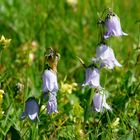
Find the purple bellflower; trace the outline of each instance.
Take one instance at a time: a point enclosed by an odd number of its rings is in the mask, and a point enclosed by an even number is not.
[[[43,87],[42,88],[44,93],[45,93],[52,92],[50,93],[55,92],[55,94],[58,90],[57,75],[51,70],[45,70],[42,78],[43,80]]]
[[[57,109],[57,103],[56,94],[58,90],[57,76],[54,72],[54,71],[50,69],[51,70],[45,70],[43,76],[43,92],[45,93],[49,93],[47,94],[49,98],[48,100],[47,107],[47,112],[48,114],[52,114],[54,112],[58,112]]]
[[[122,66],[116,59],[114,53],[112,49],[106,45],[102,44],[101,46],[97,47],[96,52],[96,58],[101,64],[101,69],[103,67],[107,67],[108,69],[112,69],[116,66],[121,67]],[[93,61],[95,61],[94,59]]]
[[[93,98],[93,105],[95,106],[93,106],[96,111],[99,112],[103,112],[104,110],[104,108],[111,111],[111,107],[106,103],[106,99],[105,94],[95,93],[94,97]]]
[[[107,39],[111,36],[123,36],[124,35],[125,36],[129,34],[124,33],[122,30],[121,26],[120,21],[117,15],[111,14],[113,15],[108,15],[106,19],[105,20],[105,27],[107,28],[107,32],[105,33],[104,38]]]
[[[25,119],[27,115],[29,118],[29,119],[33,121],[34,120],[38,117],[39,110],[39,106],[37,102],[34,97],[30,97],[26,102],[25,106],[25,110],[22,114],[21,119]]]
[[[86,69],[85,81],[84,82],[82,85],[83,86],[87,86],[88,85],[92,88],[96,88],[100,87],[100,81],[99,83],[100,77],[100,73],[99,69],[90,67]]]
[[[52,114],[53,112],[57,113],[58,112],[57,109],[57,105],[56,94],[54,94],[50,93],[48,102],[47,107],[47,112],[48,114]]]

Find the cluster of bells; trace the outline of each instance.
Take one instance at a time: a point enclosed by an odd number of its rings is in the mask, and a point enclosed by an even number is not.
[[[96,92],[93,98],[93,102],[94,108],[97,112],[102,112],[105,108],[111,111],[111,107],[106,103],[106,97],[104,93],[102,92],[104,91],[100,84],[100,72],[102,68],[112,69],[116,66],[120,67],[122,66],[117,60],[112,49],[104,43],[103,42],[112,36],[121,36],[125,35],[126,36],[127,34],[123,32],[121,26],[120,21],[117,15],[110,11],[109,12],[104,21],[100,22],[106,27],[106,31],[103,35],[102,38],[103,40],[97,48],[96,51],[96,57],[92,59],[92,63],[90,66],[86,67],[84,63],[84,65],[86,68],[85,80],[82,86],[89,86],[96,89]],[[59,59],[59,54],[57,53],[52,49],[50,49],[49,55],[46,56],[49,66],[44,72],[42,77],[43,83],[42,89],[44,94],[44,95],[48,97],[47,108],[47,112],[48,114],[52,114],[54,112],[58,112],[57,109],[57,101],[56,97],[58,89],[57,76],[57,66]],[[25,106],[25,110],[20,118],[24,119],[27,115],[31,120],[35,120],[38,116],[39,112],[39,106],[35,98],[32,97],[27,100]]]

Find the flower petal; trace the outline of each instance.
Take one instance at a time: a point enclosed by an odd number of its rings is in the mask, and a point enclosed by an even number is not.
[[[104,93],[103,98],[103,107],[107,109],[108,110],[112,111],[111,107],[106,103],[106,98]]]
[[[109,17],[108,15],[105,21],[105,27],[107,28],[107,32],[105,33],[104,38],[107,39],[111,36],[116,36],[129,35],[125,33],[122,31],[122,30],[119,18],[118,19],[117,15],[110,15]]]
[[[51,113],[56,112],[57,113],[58,112],[57,109],[57,103],[56,96],[51,94],[50,93],[49,100],[47,106],[47,113],[49,114],[53,114]]]
[[[105,94],[101,94],[97,92],[98,93],[95,93],[93,100],[93,104],[96,111],[99,112],[103,112],[104,107],[105,108],[110,111],[112,111],[111,107],[106,103],[106,98]]]
[[[23,112],[20,118],[22,119],[22,120],[26,118],[27,115],[26,112]]]
[[[97,59],[100,59],[101,67],[100,65],[101,68],[106,67],[109,69],[113,69],[116,65],[117,66],[121,67],[121,65],[116,59],[114,53],[112,49],[106,45],[103,44],[101,45],[98,47],[97,47],[96,51],[96,55]]]
[[[83,82],[82,86],[87,86],[88,85],[92,87],[92,88],[96,88],[100,86],[99,79],[100,81],[100,73],[98,69],[96,68],[87,68],[86,70],[86,74],[84,84]]]
[[[95,110],[98,112],[102,112],[103,107],[102,104],[102,97],[103,99],[102,95],[101,95],[98,93],[97,92],[94,96],[93,101]]]
[[[35,120],[38,115],[37,111],[36,113],[32,114],[33,115],[30,114],[28,115],[30,119],[31,120]]]
[[[38,116],[39,110],[39,106],[35,99],[33,98],[29,98],[26,102],[25,109],[25,113],[28,115],[31,120],[33,120]]]
[[[57,78],[56,74],[55,74],[50,70],[45,70],[45,71],[42,78],[43,80],[43,88],[42,86],[43,92],[57,92],[58,91],[58,87]]]

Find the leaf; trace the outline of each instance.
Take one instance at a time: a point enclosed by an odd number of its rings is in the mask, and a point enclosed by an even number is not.
[[[129,133],[126,140],[133,140],[133,132],[132,132],[130,133]]]
[[[12,140],[19,140],[20,139],[20,135],[19,131],[18,131],[12,126],[11,126],[6,135],[6,138],[10,138]]]
[[[87,95],[86,102],[87,100],[86,105],[86,107],[84,115],[84,122],[86,122],[90,113],[91,105],[93,97],[92,89],[89,89],[88,93],[87,91]]]

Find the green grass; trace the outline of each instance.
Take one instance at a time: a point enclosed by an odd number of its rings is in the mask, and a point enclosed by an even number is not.
[[[138,115],[140,112],[140,85],[140,60],[138,56],[140,55],[140,23],[136,23],[136,21],[140,20],[140,10],[139,0],[131,0],[125,1],[117,0],[113,1],[109,0],[79,0],[77,6],[75,7],[70,6],[65,0],[26,0],[22,1],[18,0],[8,0],[6,1],[0,0],[0,36],[3,35],[7,38],[11,38],[12,40],[9,46],[2,51],[0,61],[0,86],[5,92],[1,108],[5,113],[0,115],[0,139],[10,139],[15,140],[22,139],[29,140],[27,139],[52,140],[60,139],[77,140],[138,140],[140,137],[140,124]],[[130,35],[129,36],[118,38],[113,38],[109,39],[108,43],[114,50],[116,57],[123,66],[122,68],[116,68],[112,71],[103,70],[101,73],[101,84],[109,93],[109,97],[106,101],[114,108],[112,113],[106,111],[102,114],[89,111],[88,102],[91,94],[88,88],[84,89],[80,86],[84,80],[84,69],[77,58],[77,55],[84,60],[86,64],[90,64],[92,57],[95,57],[95,51],[98,43],[98,25],[97,27],[98,15],[102,14],[103,10],[108,7],[112,8],[115,13],[119,16],[123,30]],[[59,91],[57,95],[59,114],[47,115],[43,110],[39,115],[39,121],[31,122],[28,118],[22,121],[19,119],[24,109],[25,102],[28,97],[35,96],[41,103],[42,87],[42,74],[44,67],[44,61],[43,63],[45,48],[52,47],[60,53],[61,57],[58,67],[58,79],[60,89],[61,87],[61,82],[69,83],[70,84],[74,82],[79,83],[75,90],[73,90],[71,94]],[[30,53],[35,53],[35,58],[31,64],[28,57]],[[16,83],[21,83],[25,86],[21,91],[17,90]],[[32,47],[32,41],[35,41],[37,49],[34,51]],[[119,124],[113,127],[113,123],[119,117]],[[46,105],[46,101],[42,101],[42,104]]]

